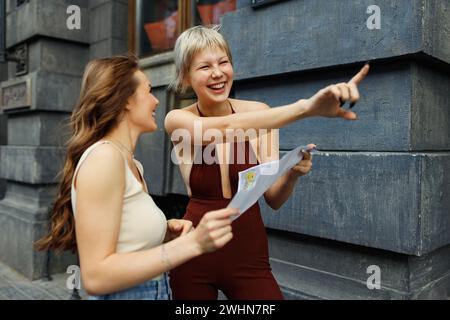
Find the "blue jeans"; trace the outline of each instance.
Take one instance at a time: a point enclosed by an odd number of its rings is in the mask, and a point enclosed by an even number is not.
[[[169,278],[166,272],[159,280],[150,280],[134,287],[113,293],[104,295],[96,296],[89,296],[89,300],[172,300],[172,293],[169,284]]]

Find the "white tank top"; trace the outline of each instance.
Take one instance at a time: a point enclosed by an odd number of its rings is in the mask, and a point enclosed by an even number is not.
[[[76,214],[76,191],[74,185],[75,178],[81,165],[95,147],[101,144],[106,143],[112,145],[118,149],[124,157],[126,177],[126,184],[124,196],[120,229],[117,246],[117,252],[121,253],[139,251],[151,248],[160,245],[163,241],[166,233],[167,221],[162,211],[157,207],[152,198],[144,189],[142,185],[133,174],[127,163],[125,157],[119,147],[112,142],[108,141],[99,141],[87,149],[82,155],[78,163],[72,180],[71,197],[72,209],[75,216]],[[144,177],[142,164],[138,161],[134,160],[142,177]]]

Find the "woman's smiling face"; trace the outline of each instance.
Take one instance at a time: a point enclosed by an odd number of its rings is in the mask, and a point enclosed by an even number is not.
[[[197,95],[198,99],[205,103],[210,104],[221,103],[225,101],[229,96],[233,81],[233,68],[230,60],[225,51],[217,47],[211,47],[203,50],[196,54],[193,59],[190,67],[187,82],[187,84],[191,86]]]
[[[147,77],[142,71],[138,70],[134,75],[139,84],[136,91],[134,96],[130,99],[131,103],[128,105],[129,115],[130,119],[135,126],[139,128],[141,132],[151,132],[157,130],[156,114],[156,110],[158,106],[159,102],[157,98],[153,95],[151,86],[150,82]]]

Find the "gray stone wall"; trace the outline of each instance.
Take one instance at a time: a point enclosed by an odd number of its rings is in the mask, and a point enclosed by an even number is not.
[[[108,56],[117,54],[121,54],[127,51],[128,31],[128,1],[124,0],[94,0],[89,2],[89,40],[90,44],[89,57],[91,59],[104,56]]]
[[[84,0],[66,1],[53,0],[45,1],[29,1],[16,8],[16,1],[7,0],[7,48],[13,51],[18,44],[26,43],[28,47],[28,73],[19,77],[15,75],[15,64],[9,62],[7,74],[2,83],[3,88],[27,83],[26,95],[29,96],[27,108],[7,110],[8,121],[6,126],[4,117],[0,118],[0,132],[4,146],[0,146],[0,176],[2,180],[0,191],[4,193],[4,199],[0,201],[0,260],[32,279],[40,278],[45,274],[48,267],[51,272],[65,271],[68,265],[77,263],[75,257],[70,253],[59,255],[51,254],[50,265],[47,265],[47,253],[33,251],[33,243],[46,233],[48,226],[48,211],[56,192],[57,175],[62,168],[62,161],[65,153],[63,146],[68,136],[67,121],[78,97],[81,79],[85,66],[89,60],[101,56],[108,56],[127,51],[127,1],[88,1]],[[81,10],[81,29],[68,30],[66,23],[68,16],[66,10],[69,5],[78,5]]]
[[[0,112],[0,145],[5,145],[7,142],[7,126],[6,122],[8,117]],[[6,79],[7,77],[7,65],[5,64],[0,64],[0,82]],[[6,180],[2,179],[0,179],[0,200],[3,199],[6,189]],[[0,154],[0,164],[2,161],[1,155]]]
[[[385,250],[379,250],[364,246],[359,246],[283,231],[269,230],[270,263],[276,278],[286,298],[291,299],[396,299],[404,300],[415,299],[444,299],[450,295],[449,283],[450,277],[448,271],[450,267],[450,246],[441,248],[430,254],[420,257],[400,254]],[[381,289],[368,290],[367,280],[370,275],[367,271],[368,266],[376,266],[380,267]]]
[[[301,179],[293,195],[279,211],[275,212],[261,201],[264,221],[269,230],[271,264],[277,279],[287,298],[360,299],[387,299],[446,298],[450,296],[449,254],[450,250],[450,96],[446,93],[450,83],[450,59],[449,40],[450,1],[404,0],[381,0],[376,3],[381,9],[381,30],[369,30],[366,25],[368,7],[373,1],[291,0],[256,9],[251,8],[248,1],[239,1],[238,10],[223,17],[222,30],[232,49],[236,79],[234,86],[237,98],[262,101],[272,106],[283,105],[310,96],[326,85],[347,81],[367,61],[371,61],[372,71],[360,87],[362,98],[355,108],[360,120],[355,122],[327,119],[306,119],[280,130],[280,148],[287,151],[305,143],[316,143],[320,151],[315,155],[312,173]],[[365,284],[369,276],[365,270],[371,265],[379,265],[382,281],[380,290],[369,290]]]
[[[2,115],[0,115],[0,145],[2,145],[6,144],[6,136],[7,132],[6,123],[7,119],[6,116]],[[6,180],[4,179],[0,179],[0,201],[4,197],[6,189]],[[2,162],[1,153],[0,155],[0,163]]]
[[[249,1],[238,1],[238,11],[227,14],[222,21],[222,30],[232,49],[236,80],[234,86],[236,98],[263,101],[274,107],[308,97],[327,85],[348,80],[367,61],[371,62],[371,72],[360,88],[363,97],[354,110],[360,115],[357,122],[327,119],[306,119],[280,130],[280,147],[283,153],[301,144],[316,143],[320,151],[315,155],[313,173],[301,179],[293,195],[277,213],[261,201],[263,218],[269,233],[271,264],[275,275],[286,297],[293,299],[443,299],[450,297],[449,255],[450,251],[450,167],[450,97],[446,93],[450,84],[449,15],[450,1],[400,0],[382,0],[377,3],[381,10],[382,30],[370,30],[366,27],[367,9],[371,1],[290,0],[252,10]],[[163,168],[156,164],[165,156],[156,152],[142,155],[153,159],[154,171],[164,172],[164,184],[156,183],[157,192],[187,194],[178,169],[169,163]],[[366,282],[369,276],[366,269],[374,264],[381,269],[381,290],[369,290]],[[148,69],[151,75],[161,76],[157,63]],[[190,99],[173,104],[179,106]]]

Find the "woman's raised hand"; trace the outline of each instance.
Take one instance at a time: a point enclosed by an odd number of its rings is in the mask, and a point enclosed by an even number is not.
[[[201,252],[204,253],[211,252],[223,247],[227,243],[233,238],[231,223],[232,222],[231,217],[238,214],[238,210],[229,208],[223,209],[209,212],[205,214],[195,229],[192,233],[195,233],[195,238]]]
[[[358,85],[362,82],[369,72],[370,67],[367,63],[349,82],[331,85],[319,91],[312,97],[306,101],[308,113],[311,116],[336,117],[340,117],[349,120],[356,120],[357,116],[354,112],[342,108],[343,104],[348,101],[353,105],[361,98],[358,89]]]

